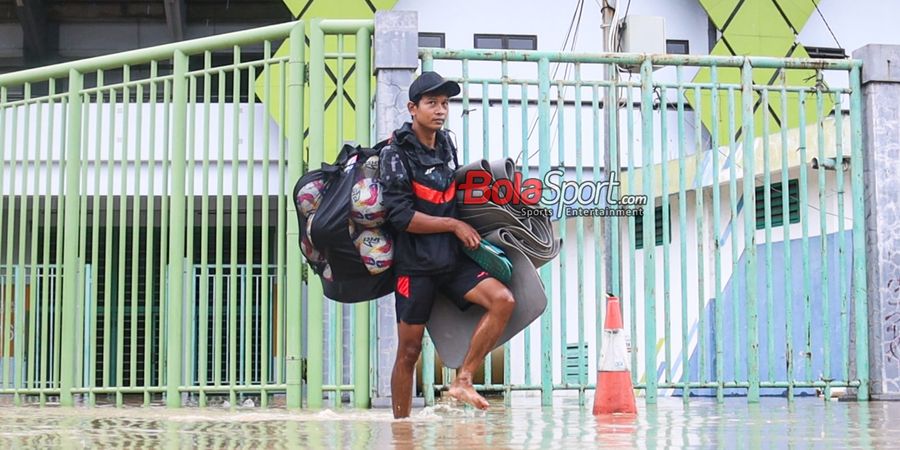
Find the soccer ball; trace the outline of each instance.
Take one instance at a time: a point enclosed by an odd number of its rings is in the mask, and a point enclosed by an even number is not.
[[[362,260],[371,275],[375,275],[383,272],[389,268],[393,261],[393,255],[392,242],[389,236],[385,234],[379,229],[366,229],[359,233],[353,241],[360,254]]]
[[[295,201],[301,214],[306,217],[315,212],[319,205],[322,198],[322,192],[325,186],[323,180],[315,180],[308,183],[299,190]]]
[[[362,172],[365,178],[376,178],[379,173],[379,169],[380,159],[378,155],[373,155],[368,158],[364,163],[362,167]]]
[[[351,210],[350,215],[352,220],[358,224],[366,228],[371,228],[379,226],[384,223],[386,212],[383,204],[381,186],[376,179],[370,178],[363,178],[353,185],[351,192]]]
[[[325,260],[323,256],[313,245],[308,236],[304,236],[301,240],[300,247],[301,245],[301,251],[308,261],[315,263],[325,262]]]

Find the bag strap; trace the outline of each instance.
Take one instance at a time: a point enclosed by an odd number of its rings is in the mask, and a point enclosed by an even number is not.
[[[453,141],[450,137],[450,133],[446,131],[442,131],[445,139],[448,143],[450,147],[453,158],[456,168],[456,170],[460,168],[458,157],[458,152],[456,147]]]

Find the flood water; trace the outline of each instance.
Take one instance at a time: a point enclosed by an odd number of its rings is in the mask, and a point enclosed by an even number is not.
[[[387,409],[362,410],[344,409],[320,411],[247,408],[229,409],[217,407],[168,410],[163,407],[104,407],[86,408],[30,407],[0,406],[0,448],[352,448],[402,449],[435,448],[548,449],[603,448],[825,448],[900,448],[900,402],[826,402],[819,398],[797,398],[792,404],[782,398],[763,398],[760,404],[748,404],[744,398],[727,399],[723,405],[712,399],[694,399],[686,407],[679,398],[659,398],[657,405],[646,405],[638,398],[638,416],[594,417],[589,403],[580,407],[576,398],[556,398],[553,407],[540,407],[539,398],[514,399],[512,408],[496,401],[486,413],[443,402],[433,407],[415,408],[410,419],[395,421]]]

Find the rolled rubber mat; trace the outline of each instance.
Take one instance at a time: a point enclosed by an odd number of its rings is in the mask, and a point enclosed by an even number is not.
[[[537,269],[555,258],[560,251],[561,241],[554,235],[549,216],[538,214],[534,206],[515,204],[500,205],[490,202],[478,205],[464,203],[462,199],[464,194],[460,192],[457,199],[460,218],[474,227],[484,239],[503,249],[513,265],[511,281],[507,284],[516,301],[516,305],[504,331],[493,348],[499,347],[523,330],[543,313],[547,304],[547,298]],[[486,310],[476,304],[462,312],[444,296],[438,295],[426,326],[437,351],[446,367],[457,368],[462,365],[474,331]],[[515,164],[510,158],[489,163],[482,159],[461,168],[457,173],[457,183],[462,184],[468,170],[482,170],[491,174],[493,180],[512,179],[515,173]]]

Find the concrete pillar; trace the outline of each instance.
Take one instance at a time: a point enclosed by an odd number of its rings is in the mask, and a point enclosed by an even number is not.
[[[871,396],[875,399],[900,399],[900,231],[900,125],[900,45],[868,45],[853,52],[853,58],[862,60],[863,136],[865,198],[868,314],[869,332],[869,367]]]
[[[400,127],[409,117],[407,112],[408,90],[419,64],[418,57],[418,36],[417,13],[406,11],[380,11],[375,14],[374,67],[376,78],[376,109],[375,113],[376,125],[376,137],[379,141],[388,138],[392,131]],[[375,407],[390,407],[390,380],[397,347],[396,324],[393,296],[377,300],[376,306],[376,358],[373,362],[375,373],[374,393],[371,404]]]

